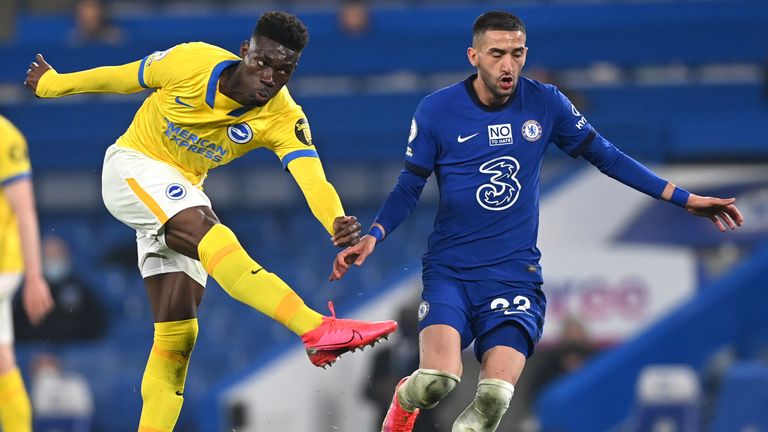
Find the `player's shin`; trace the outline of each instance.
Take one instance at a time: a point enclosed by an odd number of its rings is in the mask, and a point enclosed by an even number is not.
[[[269,272],[251,258],[240,244],[234,233],[224,225],[216,224],[205,235],[198,246],[200,260],[206,270],[222,287],[232,297],[256,309],[281,323],[300,336],[317,327],[322,323],[322,316],[306,306],[301,298],[284,282],[277,276]]]
[[[18,368],[14,368],[9,371],[0,375],[0,430],[7,431],[32,432],[32,422],[31,405],[20,372]]]
[[[184,388],[190,356],[194,347],[198,332],[198,323],[196,318],[190,320],[155,323],[154,343],[147,364],[143,378],[141,388],[143,403],[139,428],[139,432],[147,432],[172,431],[175,425],[182,407]]]
[[[459,416],[454,423],[451,432],[492,432],[496,431],[502,417],[508,408],[512,397],[514,393],[514,386],[506,381],[495,379],[484,379],[479,382],[475,398],[472,402]]]

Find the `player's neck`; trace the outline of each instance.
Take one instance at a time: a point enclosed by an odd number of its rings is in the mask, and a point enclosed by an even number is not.
[[[500,97],[502,98],[497,97],[494,93],[489,90],[482,80],[478,74],[472,83],[473,88],[478,99],[482,104],[492,108],[500,106],[505,104],[509,100],[510,96]]]
[[[246,106],[247,104],[245,97],[238,89],[240,86],[241,81],[239,79],[237,72],[237,66],[232,66],[224,69],[221,74],[219,80],[219,91],[223,94],[241,105]]]

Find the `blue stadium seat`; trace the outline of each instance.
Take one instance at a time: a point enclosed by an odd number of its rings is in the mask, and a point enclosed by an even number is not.
[[[763,362],[750,362],[736,363],[728,369],[722,383],[715,416],[711,431],[716,432],[745,431],[759,431],[768,430],[768,413],[765,408],[768,404],[768,365]]]

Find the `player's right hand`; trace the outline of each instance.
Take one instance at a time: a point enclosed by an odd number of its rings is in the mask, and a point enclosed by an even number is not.
[[[340,280],[349,269],[353,262],[357,267],[362,265],[375,248],[377,242],[376,238],[370,235],[366,235],[355,245],[349,247],[338,253],[333,265],[333,270],[329,278],[330,281]]]
[[[23,305],[30,322],[34,325],[39,324],[46,315],[52,310],[54,303],[47,282],[40,276],[27,276],[22,294]]]
[[[36,94],[37,85],[42,75],[48,71],[53,69],[45,60],[42,55],[43,54],[37,53],[35,59],[30,65],[26,73],[24,85],[34,93],[32,94]]]
[[[695,194],[691,194],[686,205],[686,209],[692,214],[711,219],[719,231],[725,232],[727,228],[734,230],[745,222],[743,217],[738,209],[735,205],[735,198],[729,198],[725,199],[713,197],[703,197]]]

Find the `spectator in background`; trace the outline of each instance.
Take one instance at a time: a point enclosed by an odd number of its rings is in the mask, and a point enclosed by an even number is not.
[[[339,24],[342,30],[347,34],[355,36],[361,35],[368,31],[370,20],[368,7],[365,0],[343,0],[338,15]]]
[[[539,365],[536,369],[537,372],[533,378],[532,389],[535,393],[554,380],[564,375],[574,372],[582,367],[592,356],[597,351],[583,323],[574,317],[569,317],[563,322],[558,342],[549,349],[543,349],[537,354]]]
[[[47,235],[42,242],[43,268],[44,276],[50,287],[55,303],[55,308],[45,320],[37,327],[32,327],[28,320],[20,313],[14,314],[18,340],[43,340],[57,342],[97,339],[104,335],[107,326],[106,318],[99,300],[89,286],[74,273],[69,246],[61,237],[54,235]]]
[[[31,396],[35,414],[35,430],[39,432],[86,432],[91,430],[90,424],[93,414],[94,402],[88,382],[78,373],[63,371],[59,359],[51,354],[41,354],[34,358],[31,368],[32,372]]]
[[[391,390],[403,376],[418,367],[419,361],[418,350],[414,349],[418,346],[418,324],[416,311],[420,298],[419,301],[409,302],[401,308],[398,314],[399,332],[395,339],[384,349],[378,351],[374,358],[370,378],[364,389],[364,395],[376,408],[376,422],[371,430],[379,430],[386,414],[392,397]],[[438,408],[426,411],[417,419],[413,432],[438,432]]]
[[[76,3],[74,11],[75,28],[69,36],[68,41],[71,46],[81,46],[90,44],[119,45],[124,41],[124,32],[118,27],[109,21],[107,9],[100,0],[80,0]]]

